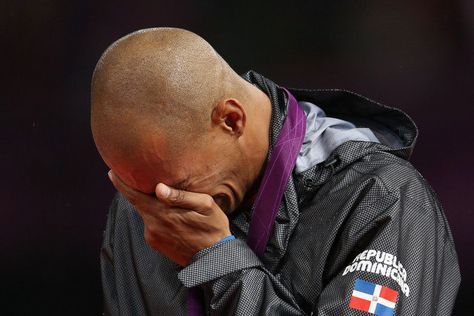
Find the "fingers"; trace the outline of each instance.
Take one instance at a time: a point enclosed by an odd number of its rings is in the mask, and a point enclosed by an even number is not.
[[[166,204],[180,208],[184,208],[194,210],[203,213],[211,212],[216,206],[213,198],[209,195],[205,194],[186,191],[173,188],[161,183],[156,186],[155,193],[159,200]]]
[[[153,199],[153,197],[133,189],[127,185],[111,170],[108,173],[108,175],[115,188],[125,196],[130,203],[134,205],[138,205],[144,203],[151,202]]]
[[[174,208],[186,209],[198,212],[204,215],[209,214],[214,210],[219,208],[210,195],[186,191],[173,188],[161,183],[158,184],[155,189],[156,199],[154,197],[136,190],[126,185],[111,169],[108,174],[115,188],[125,196],[129,202],[135,206],[140,212],[146,213],[151,211],[150,207],[154,204],[153,211],[158,207],[157,203],[163,203],[162,206],[165,204]],[[166,210],[166,208],[162,208],[162,210]]]

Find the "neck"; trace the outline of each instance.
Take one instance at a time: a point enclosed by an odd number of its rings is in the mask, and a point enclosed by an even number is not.
[[[252,101],[249,107],[248,119],[249,137],[246,138],[247,144],[243,147],[246,151],[244,154],[247,159],[248,173],[247,192],[244,199],[243,204],[252,204],[259,187],[260,181],[265,169],[265,165],[269,149],[269,135],[271,116],[271,101],[267,95],[258,88],[252,85]]]

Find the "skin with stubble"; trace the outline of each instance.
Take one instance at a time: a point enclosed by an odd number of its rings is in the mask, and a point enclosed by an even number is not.
[[[189,31],[173,28],[155,28],[138,31],[121,38],[107,49],[98,62],[92,79],[91,94],[91,125],[95,143],[104,161],[110,168],[109,177],[116,188],[132,203],[143,219],[145,240],[154,249],[182,266],[187,265],[194,254],[231,234],[227,216],[247,203],[257,187],[268,151],[268,140],[271,111],[270,100],[266,94],[240,77],[230,67],[204,39]]]

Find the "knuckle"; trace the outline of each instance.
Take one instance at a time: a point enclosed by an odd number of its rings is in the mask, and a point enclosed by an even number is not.
[[[172,194],[171,200],[175,203],[180,203],[184,201],[185,197],[185,195],[183,191],[179,190],[175,190],[173,196]]]

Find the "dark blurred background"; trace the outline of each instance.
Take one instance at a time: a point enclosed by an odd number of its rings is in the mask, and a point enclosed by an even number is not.
[[[96,152],[89,126],[89,87],[92,70],[103,50],[116,39],[137,29],[155,26],[171,26],[187,28],[206,38],[239,73],[253,69],[285,86],[315,88],[342,88],[352,90],[392,106],[397,106],[412,116],[420,130],[420,136],[411,161],[433,186],[443,204],[455,238],[463,279],[455,311],[455,315],[466,315],[471,309],[474,256],[473,239],[474,208],[470,200],[474,195],[473,102],[474,0],[392,1],[253,1],[61,1],[57,0],[15,1],[2,0],[0,6],[2,89],[0,95],[2,130],[0,137],[1,147],[0,308],[0,315],[99,315],[102,303],[99,264],[99,250],[108,207],[113,191],[106,174],[107,169]]]

